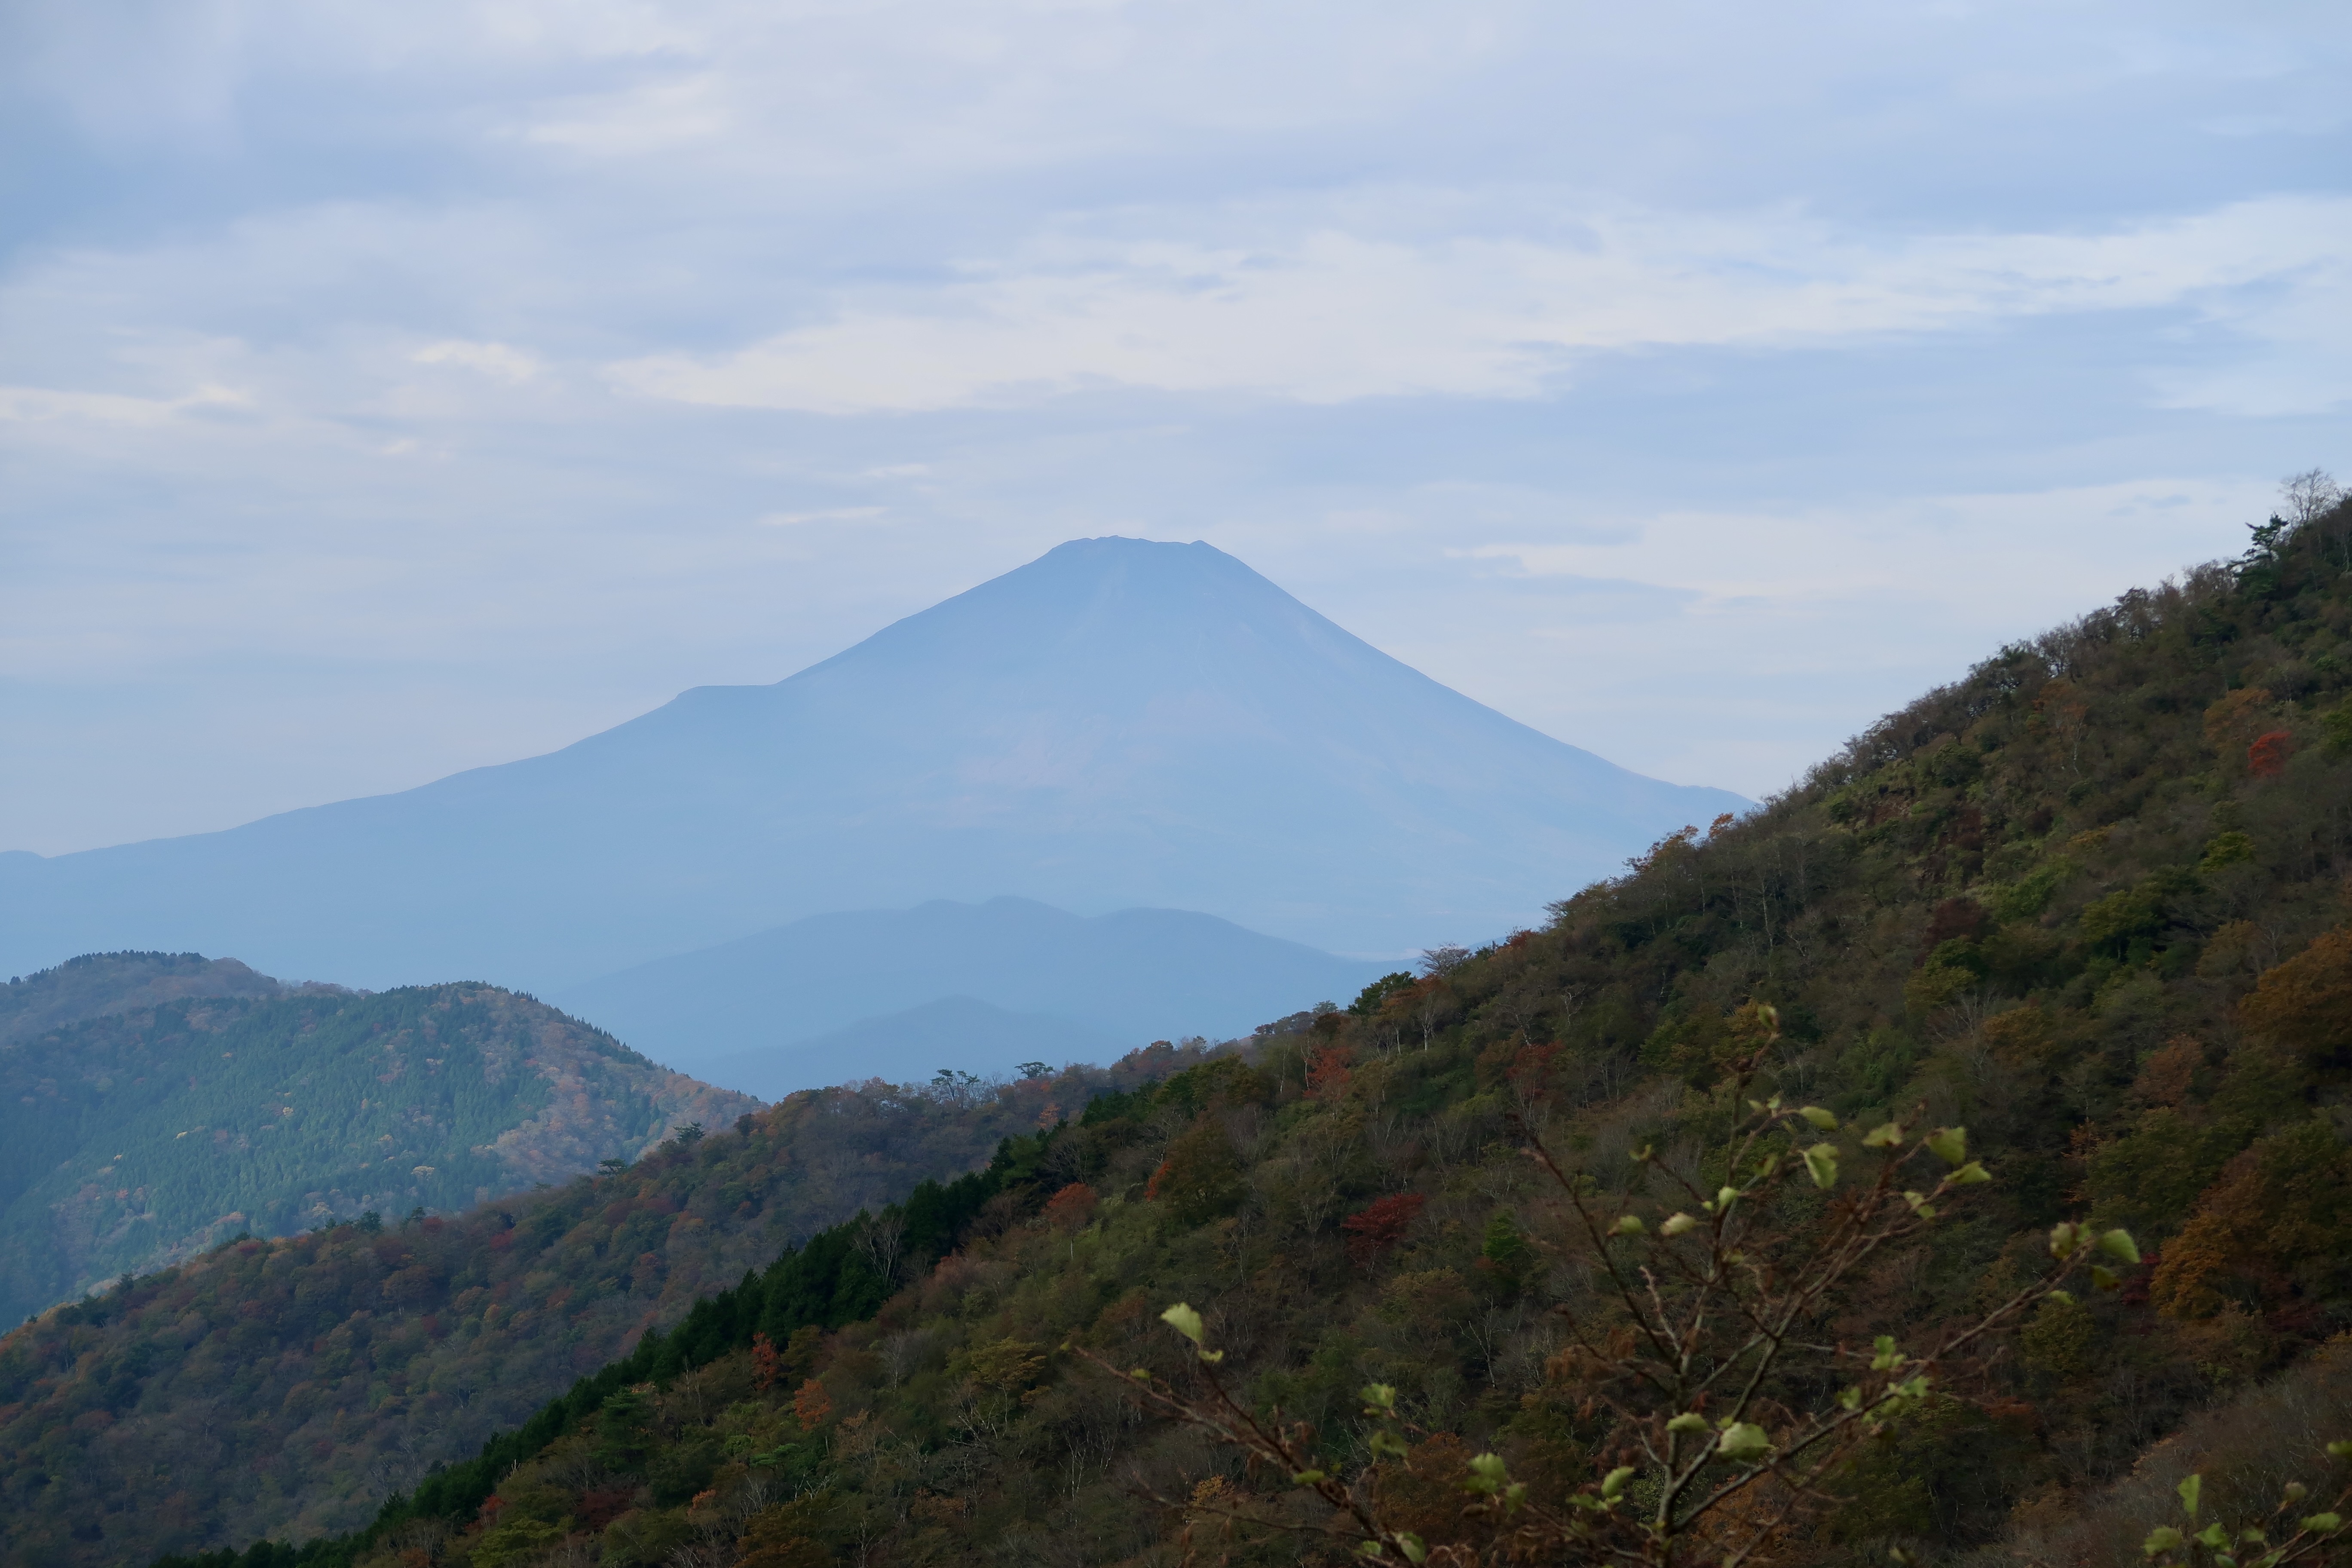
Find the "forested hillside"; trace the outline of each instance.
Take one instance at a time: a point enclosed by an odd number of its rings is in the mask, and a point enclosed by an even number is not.
[[[925,1178],[967,1172],[1006,1138],[1056,1121],[1092,1093],[1167,1072],[1198,1056],[1163,1044],[1114,1066],[994,1087],[960,1079],[908,1090],[875,1085],[803,1094],[709,1132],[683,1131],[641,1160],[541,1191],[522,1192],[458,1217],[390,1215],[268,1240],[246,1239],[65,1309],[0,1338],[0,1563],[32,1564],[142,1563],[160,1551],[355,1528],[433,1465],[472,1454],[493,1431],[516,1426],[576,1379],[623,1354],[647,1327],[676,1321],[697,1300],[832,1224],[904,1197]]]
[[[927,1198],[920,1246],[908,1211],[780,1258],[629,1362],[608,1368],[477,1461],[429,1479],[362,1535],[246,1553],[246,1563],[471,1564],[1119,1563],[1341,1561],[1322,1485],[1338,1474],[1434,1562],[1563,1560],[1508,1515],[1504,1479],[1536,1500],[1583,1489],[1587,1519],[1660,1494],[1591,1380],[1629,1321],[1606,1285],[1620,1251],[1716,1224],[1665,1213],[1736,1174],[1717,1158],[1748,1097],[1802,1104],[1824,1141],[1805,1153],[1757,1241],[1768,1263],[1835,1226],[1896,1130],[1965,1127],[1966,1156],[1989,1169],[1819,1305],[1811,1337],[1878,1349],[1878,1368],[2011,1294],[2073,1245],[2061,1221],[2137,1233],[2102,1245],[2116,1287],[2045,1297],[1975,1375],[1913,1387],[1840,1480],[1844,1504],[1774,1532],[1769,1488],[1685,1542],[1704,1561],[1766,1534],[1769,1562],[2129,1563],[2191,1468],[2210,1519],[2264,1513],[2288,1478],[2335,1486],[2320,1439],[2342,1437],[2352,1252],[2347,1076],[2352,1072],[2352,514],[2262,530],[2244,561],[2139,594],[1984,665],[1883,722],[1762,811],[1666,838],[1620,878],[1564,899],[1547,927],[1371,986],[1349,1010],[1308,1017],[1002,1150],[970,1205]],[[1252,1410],[1305,1421],[1315,1466],[1287,1476],[1144,1406],[1146,1389],[1197,1390],[1213,1373]],[[173,1399],[121,1363],[7,1396],[48,1401],[42,1442],[104,1444]],[[1586,1205],[1634,1224],[1583,1233],[1525,1146],[1534,1141],[1567,1169]],[[130,1352],[112,1335],[51,1349],[41,1377]],[[1162,1311],[1193,1306],[1223,1362],[1206,1368]],[[551,1292],[608,1275],[586,1252],[533,1276]],[[89,1531],[29,1485],[7,1509]],[[1770,1453],[1774,1432],[1727,1427],[1723,1452]],[[876,1273],[893,1292],[854,1321],[849,1307]],[[305,1269],[289,1253],[282,1297],[299,1302]]]
[[[325,986],[285,987],[234,962],[160,953],[90,955],[12,984],[0,996],[0,1321],[11,1321],[130,1272],[146,1271],[242,1234],[278,1237],[363,1213],[452,1212],[538,1182],[562,1180],[608,1158],[633,1158],[682,1123],[730,1121],[759,1102],[657,1067],[604,1034],[528,998],[482,984],[418,987],[369,995]]]
[[[210,960],[194,953],[114,952],[86,954],[28,976],[13,977],[0,993],[0,1047],[89,1019],[163,1003],[211,997],[276,998],[293,989],[234,960]]]

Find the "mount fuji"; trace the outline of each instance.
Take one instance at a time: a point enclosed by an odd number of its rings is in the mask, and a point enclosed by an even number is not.
[[[467,977],[551,992],[831,911],[1019,897],[1088,916],[1139,907],[1200,911],[1292,942],[1367,955],[1500,935],[1673,829],[1748,806],[1738,795],[1647,779],[1510,720],[1378,651],[1209,544],[1075,540],[773,685],[694,688],[656,710],[547,755],[468,771],[402,793],[288,812],[226,831],[58,856],[0,854],[0,969],[29,971],[86,951],[132,948],[231,953],[266,971],[372,986]]]

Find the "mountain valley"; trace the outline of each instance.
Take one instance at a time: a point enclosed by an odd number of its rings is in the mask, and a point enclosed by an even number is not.
[[[2271,1516],[2284,1480],[2311,1489],[2280,1535],[2326,1549],[2351,1490],[2326,1445],[2352,1439],[2352,507],[2270,526],[2247,552],[2006,649],[1882,721],[1753,814],[1663,834],[1622,875],[1556,895],[1545,921],[1210,1048],[1155,1045],[1101,1072],[810,1091],[603,1172],[452,1216],[232,1243],[0,1337],[0,1548],[12,1563],[266,1568],[537,1568],[541,1565],[1108,1564],[1580,1562],[1576,1533],[1674,1500],[1635,1443],[1704,1433],[1690,1474],[1751,1487],[1675,1536],[1673,1561],[2012,1568],[2146,1562],[2190,1500],[2220,1529]],[[1836,1377],[1764,1379],[1717,1421],[1612,1384],[1643,1299],[1612,1286],[1638,1259],[1663,1300],[1683,1300],[1734,1223],[1758,1279],[1802,1262],[1878,1192],[1901,1220],[1801,1321]],[[1874,1426],[1811,1507],[1782,1508],[1773,1456],[1849,1380]],[[1278,1410],[1294,1464],[1253,1463],[1232,1433]],[[1912,1360],[2005,1300],[1981,1357]]]
[[[1198,913],[1136,909],[1086,920],[1028,900],[998,898],[978,905],[936,900],[914,909],[822,915],[699,952],[668,958],[559,993],[553,1000],[676,1068],[766,1098],[863,1077],[925,1079],[942,1066],[987,1077],[1031,1058],[1107,1060],[1152,1038],[1230,1039],[1318,1001],[1348,998],[1395,965],[1342,959]]]

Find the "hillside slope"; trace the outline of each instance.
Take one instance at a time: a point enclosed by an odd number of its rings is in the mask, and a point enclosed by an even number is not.
[[[914,909],[821,915],[702,952],[666,959],[558,994],[557,1002],[673,1067],[704,1077],[751,1069],[758,1079],[713,1079],[766,1095],[868,1076],[927,1076],[941,1065],[985,1074],[1038,1056],[1057,1063],[1081,1053],[1101,1060],[1150,1038],[1231,1038],[1318,999],[1349,997],[1390,966],[1347,960],[1192,912],[1131,909],[1087,920],[1028,900],[997,898],[977,906],[937,900]],[[958,996],[1008,1014],[1041,1016],[1036,1041],[1022,1042],[1023,1026],[1002,1025],[957,1046],[952,1031],[930,1028],[937,1009],[911,1020],[903,1015]],[[862,1057],[873,1046],[900,1053],[885,1063]],[[763,1067],[753,1052],[792,1054]],[[852,1037],[820,1039],[863,1025]],[[952,1053],[936,1056],[934,1039]]]
[[[1073,542],[772,686],[695,689],[649,714],[546,756],[459,774],[413,791],[284,814],[235,830],[53,858],[0,857],[0,966],[53,963],[75,950],[135,945],[234,952],[268,971],[379,985],[473,973],[546,994],[656,958],[710,946],[821,911],[1017,895],[1087,913],[1138,906],[1197,910],[1328,951],[1393,952],[1506,928],[1672,827],[1746,806],[1737,796],[1645,779],[1508,720],[1380,653],[1212,547],[1101,539]]]
[[[0,1564],[139,1564],[162,1551],[354,1528],[436,1462],[465,1456],[709,1294],[826,1226],[984,1163],[996,1145],[1115,1086],[1133,1086],[1200,1058],[1162,1046],[1106,1068],[998,1086],[955,1082],[909,1091],[878,1085],[800,1095],[707,1135],[681,1134],[629,1167],[502,1199],[458,1218],[339,1226],[271,1240],[242,1240],[0,1336]]]
[[[1773,1003],[1786,1029],[1759,1089],[1804,1097],[1858,1129],[1921,1106],[1928,1125],[1958,1124],[1993,1173],[1917,1244],[1887,1255],[1820,1330],[1825,1339],[1919,1336],[2035,1268],[2058,1217],[2135,1226],[2144,1256],[2116,1290],[2044,1305],[1966,1398],[1937,1397],[1861,1459],[1849,1504],[1775,1550],[1774,1562],[2021,1561],[2193,1412],[2275,1380],[2283,1410],[2341,1383],[2337,1363],[2305,1353],[2352,1325],[2352,513],[2344,512],[2000,656],[1879,725],[1754,818],[1662,840],[1632,873],[1560,901],[1552,921],[1423,981],[1388,986],[1156,1087],[1097,1101],[1007,1177],[990,1224],[961,1226],[869,1320],[839,1325],[806,1295],[811,1261],[792,1254],[710,1304],[678,1337],[535,1419],[530,1440],[425,1486],[373,1535],[312,1545],[303,1563],[926,1563],[1173,1564],[1231,1509],[1311,1525],[1306,1493],[1136,1409],[1128,1386],[1059,1349],[1073,1339],[1109,1360],[1181,1378],[1184,1344],[1156,1321],[1166,1302],[1193,1302],[1249,1403],[1306,1418],[1334,1465],[1367,1458],[1360,1386],[1383,1383],[1421,1436],[1370,1484],[1428,1542],[1508,1553],[1464,1485],[1467,1455],[1491,1447],[1531,1484],[1552,1489],[1614,1463],[1608,1415],[1580,1394],[1560,1315],[1606,1323],[1611,1310],[1517,1144],[1538,1136],[1615,1210],[1655,1202],[1636,1149],[1696,1163],[1739,1110],[1718,1088],[1750,1000]],[[2280,1476],[2326,1465],[2318,1453],[2269,1456],[2220,1416],[2198,1427],[2212,1510],[2266,1510]],[[1323,1560],[1313,1538],[1247,1529],[1215,1548],[1251,1562]],[[2138,1560],[2121,1533],[2068,1538],[2074,1562]],[[1800,1187],[1794,1230],[1823,1212]],[[1180,1503],[1139,1507],[1138,1481]]]
[[[0,1039],[0,1321],[9,1321],[116,1278],[193,1255],[242,1232],[273,1237],[373,1210],[394,1216],[415,1207],[446,1212],[640,1152],[685,1122],[728,1122],[758,1102],[655,1066],[604,1035],[531,1000],[480,984],[419,987],[368,995],[320,986],[290,991],[236,963],[157,953],[88,957],[11,985],[17,1017],[50,1024],[80,1012],[81,1020]]]

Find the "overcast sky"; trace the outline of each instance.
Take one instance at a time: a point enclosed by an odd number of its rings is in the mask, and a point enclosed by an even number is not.
[[[2236,551],[2289,470],[2352,468],[2352,10],[2337,0],[1726,3],[903,4],[12,0],[0,30],[0,846],[49,853],[202,829],[552,749],[704,683],[769,682],[1072,536],[1115,533],[1216,543],[1374,644],[1516,718],[1653,775],[1765,795],[1874,718],[1998,647],[2192,562]]]

